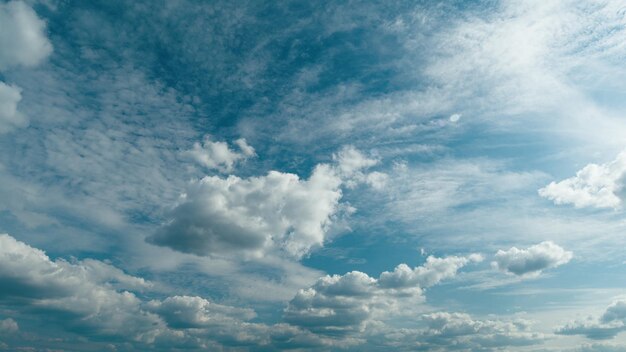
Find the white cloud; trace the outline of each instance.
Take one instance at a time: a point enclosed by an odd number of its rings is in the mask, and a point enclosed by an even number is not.
[[[621,299],[615,301],[609,305],[601,316],[597,319],[590,316],[583,320],[579,320],[571,322],[557,329],[555,333],[563,335],[583,335],[590,339],[599,340],[612,339],[618,334],[626,330],[626,300]]]
[[[572,252],[566,251],[561,247],[550,241],[545,241],[525,249],[520,249],[513,247],[508,250],[499,250],[494,257],[495,261],[492,263],[497,269],[517,275],[539,275],[543,270],[557,267],[570,261],[572,257]]]
[[[379,190],[385,187],[389,175],[379,172],[373,172],[367,173],[363,171],[380,163],[380,160],[368,157],[352,146],[348,145],[341,148],[339,152],[333,155],[333,159],[336,163],[337,172],[344,181],[347,188],[353,188],[362,183],[368,184],[375,189]]]
[[[556,204],[572,204],[578,208],[584,207],[607,208],[617,208],[621,207],[622,201],[622,194],[624,179],[626,171],[626,152],[621,152],[613,162],[602,164],[589,164],[577,172],[576,176],[557,182],[552,182],[544,188],[539,189],[539,195],[551,200]]]
[[[239,147],[240,151],[235,151],[230,148],[226,142],[212,141],[207,135],[202,144],[197,142],[193,144],[193,149],[186,152],[189,155],[198,163],[208,169],[215,169],[224,172],[231,172],[235,164],[255,155],[254,147],[253,148],[247,144],[245,139],[239,139],[234,142]]]
[[[25,127],[29,121],[27,119],[17,108],[18,103],[22,100],[21,89],[15,86],[8,85],[0,81],[0,134],[8,132],[16,128]]]
[[[0,72],[14,66],[33,66],[39,63],[52,52],[52,47],[45,34],[45,24],[27,4],[21,1],[12,1],[5,3],[0,3]],[[28,123],[27,117],[17,110],[17,106],[22,97],[20,88],[0,81],[0,134],[8,132],[16,128],[25,127]]]
[[[157,313],[167,322],[168,326],[178,329],[210,327],[214,326],[235,324],[239,321],[246,321],[256,317],[256,313],[252,310],[232,307],[213,303],[201,297],[193,296],[173,296],[161,301],[156,300],[148,302],[147,309]]]
[[[411,269],[405,264],[401,264],[392,272],[385,272],[377,279],[355,270],[344,275],[328,275],[319,279],[313,286],[299,291],[289,304],[285,311],[285,321],[315,333],[331,336],[343,336],[364,331],[368,326],[414,310],[423,299],[423,290],[438,283],[442,280],[454,277],[459,269],[470,262],[482,260],[478,254],[467,257],[451,257],[441,258],[429,257],[424,265]]]
[[[420,287],[428,287],[437,283],[446,278],[453,277],[459,269],[471,261],[478,262],[483,260],[482,256],[477,254],[467,257],[456,257],[438,258],[431,256],[428,257],[426,263],[422,266],[412,269],[405,264],[398,265],[393,272],[383,272],[380,276],[379,283],[381,287],[389,288]]]
[[[16,321],[11,318],[7,318],[3,320],[0,320],[0,334],[9,334],[17,332],[19,330],[19,326]]]
[[[0,284],[4,288],[0,292],[0,306],[18,310],[21,315],[34,315],[48,324],[56,324],[62,329],[87,337],[136,345],[135,350],[145,350],[149,345],[161,348],[184,346],[212,350],[223,348],[222,344],[233,346],[268,343],[268,327],[263,324],[247,323],[257,315],[250,309],[232,307],[211,302],[201,297],[189,296],[176,296],[158,300],[144,301],[141,296],[128,290],[140,291],[151,288],[151,284],[143,279],[131,276],[108,264],[93,259],[71,262],[60,259],[52,260],[42,251],[17,240],[3,233],[0,237]],[[19,328],[13,319],[0,320],[0,333],[13,332]]]
[[[363,181],[381,187],[385,177],[380,173],[363,174],[362,169],[375,165],[378,161],[367,158],[353,147],[346,147],[334,156],[336,165],[320,164],[315,167],[309,179],[304,180],[295,174],[271,171],[265,176],[242,178],[233,175],[226,177],[208,176],[196,182],[192,182],[170,215],[170,221],[146,240],[151,243],[198,255],[229,256],[235,253],[243,253],[250,257],[262,257],[270,253],[281,253],[294,258],[301,258],[312,250],[323,245],[334,219],[344,211],[349,213],[352,208],[343,206],[339,202],[342,196],[341,185],[353,186]]]
[[[223,178],[215,176],[207,176],[198,182],[192,183],[178,205],[171,214],[172,220],[147,240],[152,243],[170,247],[177,250],[202,255],[227,255],[233,252],[243,252],[253,256],[262,256],[271,251],[280,251],[297,258],[322,245],[333,216],[339,209],[339,200],[342,194],[339,188],[341,181],[329,165],[318,165],[308,180],[301,180],[297,175],[272,171],[265,176],[244,179],[234,176]]]
[[[30,6],[21,1],[10,1],[9,3],[0,3],[0,71],[12,66],[33,66],[38,64],[52,52],[52,46],[48,40],[45,33],[45,22],[40,19]]]
[[[529,330],[529,322],[521,320],[506,321],[493,319],[474,319],[470,315],[463,313],[438,312],[424,315],[423,318],[429,328],[419,333],[418,340],[422,348],[430,350],[446,349],[453,345],[462,350],[473,350],[492,349],[515,346],[526,346],[541,343],[547,336]]]
[[[0,302],[7,304],[14,302],[27,305],[35,311],[50,312],[50,318],[54,317],[53,312],[63,312],[67,315],[60,320],[61,324],[70,330],[106,335],[117,335],[142,340],[151,340],[159,322],[158,317],[140,310],[141,301],[132,293],[124,290],[118,291],[116,287],[120,289],[140,286],[145,287],[150,285],[141,279],[132,277],[106,264],[92,261],[82,261],[71,263],[61,259],[53,261],[41,251],[16,240],[10,235],[0,235],[0,281],[5,288],[0,293]]]

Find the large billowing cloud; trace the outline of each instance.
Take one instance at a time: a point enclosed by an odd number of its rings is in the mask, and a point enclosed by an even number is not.
[[[571,204],[579,208],[584,207],[607,208],[619,208],[622,204],[622,192],[624,184],[624,178],[626,171],[626,152],[622,152],[611,162],[604,164],[589,164],[577,172],[575,176],[558,182],[553,182],[538,191],[541,196],[551,200],[556,204]]]
[[[336,157],[337,165],[323,164],[317,165],[308,179],[302,179],[296,174],[271,171],[265,176],[242,178],[232,175],[227,177],[207,176],[196,182],[191,183],[179,203],[170,214],[170,221],[147,240],[151,243],[169,247],[178,251],[202,255],[220,256],[242,253],[250,257],[262,257],[269,253],[281,253],[292,258],[300,258],[315,248],[323,245],[333,220],[341,210],[342,185],[370,181],[362,169],[373,165],[377,162],[369,159],[352,147],[346,147]]]
[[[3,288],[0,292],[0,307],[21,307],[21,311],[37,315],[46,322],[58,324],[62,329],[97,339],[105,338],[110,341],[123,341],[144,346],[179,346],[190,345],[196,348],[207,348],[224,343],[235,345],[239,344],[260,343],[265,325],[245,323],[256,315],[252,310],[216,304],[200,297],[184,296],[167,297],[163,300],[144,301],[140,292],[151,289],[152,284],[141,278],[131,276],[108,264],[93,259],[71,262],[60,259],[52,260],[43,252],[5,234],[0,236],[0,283]],[[17,330],[17,323],[13,320],[3,320],[0,325],[3,330]],[[212,328],[216,331],[201,330]]]
[[[493,264],[497,268],[503,271],[517,275],[539,275],[543,270],[556,267],[569,262],[572,257],[572,252],[566,251],[561,247],[550,241],[545,241],[535,245],[531,246],[526,249],[520,249],[513,247],[505,251],[501,249],[496,253]]]
[[[370,325],[375,325],[377,321],[386,320],[395,314],[400,314],[402,310],[410,310],[423,299],[423,290],[438,283],[442,280],[455,276],[458,270],[470,262],[483,260],[478,254],[467,257],[454,257],[441,258],[429,257],[424,265],[412,269],[403,263],[390,272],[383,272],[378,279],[358,271],[353,271],[343,275],[328,275],[319,279],[312,287],[300,290],[290,302],[285,312],[285,319],[288,323],[319,334],[333,336],[342,336],[363,331]]]

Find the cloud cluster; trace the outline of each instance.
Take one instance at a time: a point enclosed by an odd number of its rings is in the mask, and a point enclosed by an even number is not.
[[[420,350],[448,350],[453,345],[455,349],[472,351],[486,349],[497,349],[506,347],[535,345],[546,339],[545,335],[530,330],[530,322],[519,319],[511,321],[505,321],[493,319],[482,320],[472,318],[469,314],[461,313],[438,312],[424,315],[423,319],[426,323],[428,328],[424,331],[420,332],[419,341]]]
[[[30,6],[21,1],[11,1],[6,3],[0,3],[0,72],[4,71],[11,67],[20,66],[28,67],[37,65],[52,52],[52,46],[45,35],[45,23],[37,15]],[[25,127],[29,120],[16,108],[22,97],[20,88],[0,81],[0,134],[8,132],[16,128]]]
[[[606,164],[589,164],[577,172],[575,176],[558,182],[553,182],[538,191],[540,196],[544,197],[551,200],[556,204],[571,204],[578,208],[586,207],[605,208],[619,208],[622,204],[624,181],[626,174],[626,152],[621,152],[616,159]]]
[[[375,160],[369,159],[352,147],[345,147],[335,157],[336,164],[318,164],[308,179],[302,179],[296,174],[271,171],[265,176],[242,178],[232,175],[227,177],[209,176],[190,184],[187,190],[170,214],[170,220],[146,241],[161,246],[166,246],[179,251],[199,255],[220,256],[241,253],[249,257],[262,257],[270,253],[281,253],[289,257],[300,258],[324,243],[333,220],[341,210],[342,185],[353,185],[359,182],[367,182],[380,185],[379,177],[370,178],[361,170],[376,164]]]
[[[151,289],[152,284],[141,278],[131,276],[108,264],[93,259],[71,262],[62,259],[52,260],[43,252],[15,239],[3,233],[0,237],[0,283],[3,288],[0,293],[0,306],[11,307],[19,306],[22,313],[37,314],[68,331],[98,339],[104,338],[110,341],[123,341],[144,346],[190,346],[196,348],[210,348],[217,344],[244,345],[260,342],[267,334],[267,326],[246,322],[256,316],[252,310],[216,304],[200,297],[188,296],[176,296],[163,299],[146,301],[139,293]],[[0,322],[1,331],[16,331],[19,327],[13,319],[7,319]]]
[[[570,261],[572,257],[572,252],[564,250],[563,248],[550,241],[545,241],[535,245],[531,246],[526,249],[520,249],[513,247],[507,250],[499,250],[495,255],[492,264],[497,269],[520,276],[527,275],[539,275],[543,270],[557,267]]]
[[[586,320],[570,322],[556,331],[557,334],[566,335],[583,335],[589,339],[600,340],[611,339],[621,332],[626,331],[626,300],[621,299],[615,301],[608,306],[602,315],[597,319],[589,316]]]
[[[298,291],[285,310],[285,321],[291,324],[318,334],[333,336],[343,336],[363,331],[370,325],[375,325],[377,321],[385,321],[395,314],[410,311],[423,299],[423,290],[456,275],[457,271],[468,263],[483,260],[478,254],[466,257],[451,257],[441,258],[429,257],[424,265],[411,269],[405,264],[398,265],[393,272],[383,272],[379,278],[373,278],[366,274],[358,271],[353,271],[343,275],[328,275],[319,279],[312,287]]]
[[[215,141],[211,141],[209,137],[206,137],[202,143],[195,142],[192,149],[186,152],[190,156],[199,164],[208,169],[214,169],[223,172],[231,172],[234,166],[237,162],[242,161],[255,155],[255,150],[247,144],[246,140],[242,138],[238,139],[234,142],[238,147],[239,151],[232,150],[226,142]]]
[[[36,315],[66,331],[87,337],[89,341],[108,341],[125,346],[122,350],[170,350],[179,348],[221,350],[232,348],[263,350],[342,348],[357,350],[367,342],[391,348],[426,350],[444,350],[448,345],[471,350],[527,345],[542,342],[543,336],[530,331],[528,322],[472,319],[468,314],[443,312],[426,314],[418,313],[423,302],[425,289],[453,277],[465,265],[483,260],[480,255],[456,256],[441,258],[429,257],[423,265],[411,269],[405,263],[375,278],[356,270],[342,275],[325,275],[309,288],[300,290],[285,308],[282,321],[275,324],[253,322],[257,315],[252,309],[219,304],[202,297],[184,295],[147,299],[155,294],[151,283],[128,274],[108,264],[92,259],[68,262],[62,259],[51,260],[45,253],[7,235],[0,235],[0,283],[4,288],[0,294],[0,308],[21,307],[17,320],[27,315]],[[18,332],[18,322],[13,319],[0,320],[0,333]],[[408,318],[426,326],[422,328],[395,327],[395,320],[400,317]]]

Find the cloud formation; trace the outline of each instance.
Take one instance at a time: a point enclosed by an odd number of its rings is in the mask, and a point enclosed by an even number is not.
[[[500,270],[520,276],[529,275],[539,275],[543,270],[557,267],[570,261],[573,255],[572,252],[564,250],[563,248],[550,241],[545,241],[535,245],[531,246],[526,249],[520,249],[513,247],[507,250],[499,250],[494,256],[495,261],[491,263],[496,268]]]
[[[555,333],[563,335],[582,335],[590,339],[597,340],[606,340],[614,338],[618,334],[626,330],[626,300],[622,299],[618,299],[610,304],[599,318],[595,318],[590,316],[583,320],[574,321],[569,323],[564,326],[557,329]]]
[[[535,345],[544,341],[547,337],[543,334],[531,331],[531,326],[530,322],[519,319],[511,321],[505,321],[494,319],[476,319],[467,314],[463,313],[436,312],[422,316],[428,328],[419,334],[418,343],[420,350],[447,350],[453,345],[455,349],[471,351],[487,349],[487,350],[498,349],[506,347]]]
[[[267,334],[267,325],[246,323],[256,315],[252,310],[221,305],[196,296],[174,296],[163,299],[146,301],[140,293],[152,289],[152,284],[141,278],[131,276],[108,264],[92,259],[71,262],[61,259],[52,260],[42,251],[17,240],[4,233],[0,238],[0,283],[3,288],[0,293],[0,306],[28,308],[28,314],[33,314],[50,323],[54,323],[65,330],[94,338],[136,344],[135,349],[143,350],[148,346],[163,348],[173,347],[214,348],[224,345],[246,345],[252,343],[261,343]],[[17,331],[18,325],[12,318],[0,321],[1,332]]]
[[[199,164],[208,169],[214,169],[223,172],[231,172],[234,166],[237,162],[242,161],[255,155],[254,149],[246,143],[245,138],[237,139],[234,143],[238,146],[239,151],[232,150],[226,142],[213,141],[207,136],[202,143],[195,142],[192,149],[186,152],[189,155]]]
[[[37,15],[32,8],[22,1],[12,1],[0,4],[0,71],[1,71],[13,66],[34,66],[38,64],[52,53],[52,45],[48,40],[45,31],[46,24]]]
[[[38,64],[52,52],[52,47],[45,33],[45,22],[40,19],[30,6],[22,1],[11,1],[6,3],[0,3],[0,72],[16,66],[32,67]],[[16,109],[22,98],[21,91],[19,87],[0,81],[0,134],[24,127],[28,124],[28,118]]]
[[[20,88],[12,85],[8,85],[0,81],[0,134],[5,133],[14,129],[24,127],[28,124],[28,119],[17,109],[18,105],[22,98],[21,92]]]
[[[552,182],[544,188],[539,189],[539,195],[553,201],[556,205],[567,204],[571,204],[578,208],[586,207],[603,208],[617,208],[621,207],[623,194],[624,180],[626,173],[626,152],[621,152],[616,159],[606,164],[589,164],[577,172],[575,176],[558,182]]]
[[[300,258],[314,249],[322,246],[333,221],[342,209],[340,202],[342,195],[341,186],[373,182],[361,170],[374,165],[378,162],[368,158],[352,147],[345,147],[335,157],[336,164],[318,164],[308,179],[302,179],[296,174],[271,171],[265,176],[242,178],[232,175],[227,177],[207,176],[196,182],[192,182],[170,215],[170,220],[153,235],[147,238],[147,242],[198,255],[220,256],[242,253],[250,257],[262,257],[270,253],[281,253],[293,258]]]
[[[364,331],[368,326],[413,309],[423,300],[423,290],[444,280],[455,276],[458,270],[469,263],[483,260],[480,255],[471,255],[467,257],[448,257],[444,258],[428,257],[424,265],[411,269],[405,264],[400,264],[391,272],[383,272],[378,279],[358,271],[353,271],[343,275],[328,275],[319,279],[312,287],[298,291],[285,310],[284,317],[286,322],[318,334],[333,336],[343,336]]]

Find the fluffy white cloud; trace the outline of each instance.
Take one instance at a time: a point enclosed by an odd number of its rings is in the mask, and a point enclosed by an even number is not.
[[[496,253],[494,262],[492,262],[493,266],[503,271],[518,275],[539,275],[544,269],[553,268],[569,262],[572,257],[572,252],[564,250],[563,248],[550,241],[545,241],[535,245],[531,246],[526,249],[520,249],[513,247],[506,251],[500,250]]]
[[[478,254],[474,254],[467,257],[456,257],[438,258],[431,256],[428,257],[426,263],[422,266],[411,269],[410,267],[405,264],[398,265],[393,272],[384,272],[380,275],[379,284],[383,287],[387,288],[422,287],[428,287],[437,283],[446,278],[453,277],[460,268],[464,266],[469,262],[479,262],[483,260],[482,256]]]
[[[312,248],[323,244],[327,230],[331,223],[331,217],[336,213],[342,193],[339,187],[342,182],[329,165],[318,165],[308,180],[302,180],[294,174],[271,171],[265,176],[244,179],[234,176],[223,178],[215,176],[208,176],[190,186],[180,203],[172,212],[172,220],[147,240],[152,243],[170,247],[177,250],[202,255],[219,255],[231,252],[243,252],[253,256],[262,256],[269,251],[278,250],[294,257],[300,257],[305,254]]]
[[[478,261],[482,259],[478,254],[467,257],[451,257],[441,258],[429,257],[424,265],[411,269],[405,264],[401,264],[392,272],[385,272],[377,279],[355,270],[344,275],[323,276],[310,288],[300,290],[290,302],[285,311],[285,321],[315,333],[330,336],[343,336],[364,331],[368,326],[388,319],[403,312],[410,311],[423,299],[423,290],[455,275],[460,268],[473,261]]]
[[[621,206],[622,202],[624,179],[626,168],[626,152],[622,152],[611,162],[604,164],[589,164],[577,172],[576,176],[557,182],[553,182],[538,191],[540,196],[544,197],[551,200],[556,204],[572,204],[576,207],[617,208]]]
[[[17,302],[29,305],[32,310],[43,312],[62,312],[59,322],[70,330],[108,336],[119,335],[141,340],[150,340],[154,338],[154,333],[160,322],[156,315],[147,313],[140,309],[141,301],[132,293],[124,290],[118,291],[116,287],[120,289],[130,286],[135,288],[150,285],[143,280],[129,276],[104,263],[92,261],[82,261],[71,263],[61,259],[51,260],[41,251],[16,240],[11,236],[4,234],[0,236],[0,282],[4,288],[0,293],[0,302],[6,304]],[[56,315],[50,314],[51,319]]]
[[[257,315],[250,309],[232,307],[211,302],[201,297],[183,296],[168,297],[162,300],[143,301],[142,296],[128,290],[140,291],[151,288],[151,284],[140,278],[131,276],[108,264],[93,259],[71,262],[60,259],[52,260],[42,251],[17,240],[3,233],[0,237],[0,284],[3,288],[0,292],[0,307],[19,308],[20,314],[36,315],[45,322],[57,324],[61,328],[88,337],[136,345],[132,350],[144,350],[149,346],[161,348],[174,347],[190,347],[204,349],[219,350],[225,345],[233,346],[268,343],[268,325],[247,323]],[[0,332],[15,332],[18,328],[17,323],[11,319],[0,320]]]
[[[39,63],[49,55],[52,51],[52,46],[48,40],[45,33],[45,22],[40,19],[30,6],[21,1],[11,1],[7,3],[0,3],[0,71],[12,66],[33,66]]]
[[[620,299],[614,301],[607,307],[602,315],[597,319],[590,316],[583,320],[574,321],[569,323],[564,326],[557,329],[556,333],[563,335],[583,335],[590,339],[599,340],[612,339],[618,334],[626,330],[626,300]]]
[[[255,312],[250,309],[237,308],[213,303],[203,298],[195,296],[176,296],[169,297],[162,301],[154,300],[147,304],[148,309],[157,313],[164,318],[168,325],[173,328],[198,328],[222,325],[227,324],[233,324],[242,321],[250,320],[256,316]]]
[[[423,318],[428,327],[425,331],[420,331],[418,339],[421,349],[434,350],[446,350],[453,346],[461,350],[473,350],[493,349],[511,346],[523,346],[541,343],[547,337],[542,334],[530,331],[530,324],[526,321],[521,320],[507,321],[489,319],[481,320],[472,318],[469,314],[461,313],[438,312],[424,315]]]
[[[5,3],[0,3],[0,72],[12,66],[33,66],[39,63],[52,52],[52,47],[45,34],[45,24],[27,4],[21,1],[12,1]],[[21,88],[0,81],[0,134],[8,132],[16,128],[25,127],[28,123],[28,118],[18,111],[17,107],[22,98]]]
[[[352,147],[346,147],[334,156],[335,164],[318,164],[308,179],[301,179],[298,175],[271,170],[266,176],[243,178],[232,175],[227,177],[209,176],[190,184],[187,190],[171,213],[169,222],[146,240],[151,243],[198,255],[224,256],[242,252],[249,257],[262,257],[270,253],[281,253],[294,258],[301,258],[315,248],[322,246],[335,217],[343,210],[350,212],[351,208],[344,208],[340,202],[342,195],[341,185],[351,186],[364,182],[379,186],[384,182],[382,174],[365,174],[361,170],[376,164],[377,160],[369,159]]]
[[[28,120],[22,113],[18,111],[17,107],[22,98],[21,89],[15,86],[8,85],[0,81],[0,133],[5,133],[16,128],[27,126]]]
[[[216,141],[218,142],[211,141],[209,137],[206,136],[202,144],[197,142],[193,144],[193,149],[186,152],[189,155],[197,162],[208,169],[215,169],[224,172],[230,172],[236,163],[244,160],[255,155],[254,149],[246,143],[246,140],[242,138],[235,141],[235,143],[238,147],[239,151],[232,150],[226,142]]]

